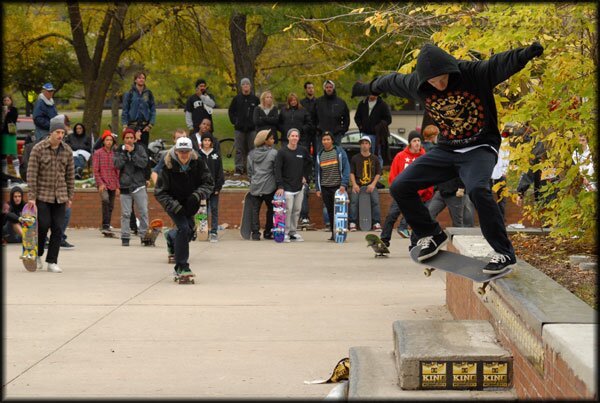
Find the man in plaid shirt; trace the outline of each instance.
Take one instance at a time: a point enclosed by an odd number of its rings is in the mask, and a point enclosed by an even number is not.
[[[99,193],[101,197],[102,205],[102,224],[101,228],[103,232],[110,231],[110,225],[112,213],[114,206],[115,197],[119,197],[120,193],[119,182],[119,171],[114,165],[113,161],[114,139],[112,134],[109,130],[105,130],[102,136],[103,147],[94,152],[93,161],[93,165],[94,175]]]
[[[46,259],[48,271],[58,273],[62,272],[57,263],[61,240],[63,233],[62,227],[65,219],[65,208],[70,207],[74,194],[74,165],[72,155],[72,149],[63,141],[66,131],[64,116],[60,119],[54,119],[50,121],[49,135],[34,146],[30,154],[27,173],[28,191],[28,204],[32,207],[37,207],[38,225],[38,246],[37,269],[42,270],[42,264],[41,257],[43,253],[48,230],[52,230]]]

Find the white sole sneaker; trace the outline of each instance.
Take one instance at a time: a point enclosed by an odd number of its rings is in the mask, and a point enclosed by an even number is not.
[[[62,273],[62,271],[58,265],[54,263],[49,263],[47,269],[49,272],[58,273]]]

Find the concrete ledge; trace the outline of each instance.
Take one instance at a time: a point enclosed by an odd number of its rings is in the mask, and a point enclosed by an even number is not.
[[[390,399],[399,400],[431,400],[435,401],[448,400],[517,400],[514,389],[498,391],[419,390],[403,390],[398,386],[397,381],[394,353],[384,348],[360,347],[352,347],[349,354],[350,360],[350,370],[348,396],[348,400]]]
[[[472,235],[483,236],[480,227],[446,227],[445,229],[450,236],[457,235]],[[509,234],[516,233],[541,234],[547,234],[551,232],[551,230],[547,228],[532,227],[516,228],[511,227],[507,225],[506,230]]]
[[[543,327],[543,340],[551,349],[562,357],[564,361],[568,363],[574,374],[582,380],[593,394],[597,394],[597,366],[596,362],[598,349],[597,328],[597,324],[551,324]]]

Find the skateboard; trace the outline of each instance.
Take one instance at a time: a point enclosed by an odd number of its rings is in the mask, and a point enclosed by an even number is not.
[[[114,232],[110,230],[102,229],[104,230],[101,230],[102,235],[107,238],[114,238],[116,236]]]
[[[285,238],[285,232],[286,208],[286,202],[285,195],[279,196],[275,194],[272,201],[273,207],[273,227],[272,231],[273,235],[275,241],[279,243],[283,242]]]
[[[334,201],[334,213],[335,243],[342,243],[346,240],[348,229],[348,196],[347,192],[341,193],[339,189],[335,192]]]
[[[297,227],[299,230],[304,231],[316,231],[316,229],[314,223],[310,223],[306,224],[299,223]]]
[[[332,372],[331,376],[327,379],[322,379],[310,381],[304,381],[305,384],[316,384],[337,383],[341,381],[349,379],[350,369],[350,362],[348,356],[338,361]]]
[[[149,227],[143,237],[141,241],[144,246],[155,246],[155,242],[157,237],[162,231],[163,225],[163,221],[160,219],[155,219],[150,222]]]
[[[367,246],[372,248],[375,253],[375,258],[380,257],[388,257],[387,255],[390,251],[378,236],[374,234],[367,234],[365,238],[367,242]]]
[[[195,284],[195,279],[194,281],[195,274],[191,273],[192,274],[184,274],[186,275],[178,274],[174,274],[173,282],[178,282],[178,284]]]
[[[208,240],[208,220],[207,207],[207,203],[206,199],[202,199],[200,203],[199,209],[195,216],[197,231],[197,240],[204,241]]]
[[[371,207],[371,199],[370,194],[366,192],[366,187],[362,186],[358,195],[359,198],[358,203],[358,207],[359,227],[361,231],[371,231],[371,214],[372,216]]]
[[[30,205],[26,204],[22,211],[21,217],[18,217],[22,227],[22,254],[20,257],[26,270],[33,272],[37,270],[37,264],[36,260],[38,256],[38,242],[37,211],[36,207],[30,207]]]
[[[512,268],[499,274],[491,274],[483,273],[482,269],[486,266],[487,262],[474,258],[440,249],[437,254],[421,263],[417,260],[421,247],[416,245],[410,252],[411,258],[416,262],[430,267],[424,269],[425,276],[429,277],[434,270],[437,269],[451,273],[471,280],[478,283],[482,283],[482,286],[477,289],[479,295],[484,295],[487,287],[491,281],[503,277],[511,272]]]
[[[241,223],[240,224],[240,233],[243,239],[248,240],[251,238],[251,229],[252,211],[251,200],[250,202],[251,195],[249,191],[245,196],[242,202],[243,206]]]
[[[167,246],[168,256],[168,263],[173,264],[175,263],[175,256],[174,247],[170,237],[169,236],[170,229],[165,227],[162,232],[165,239],[165,242]]]

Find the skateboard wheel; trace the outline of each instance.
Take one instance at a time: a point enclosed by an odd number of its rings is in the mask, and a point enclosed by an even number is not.
[[[424,274],[426,277],[430,277],[432,272],[432,270],[428,268],[424,269]]]
[[[478,294],[482,296],[486,294],[486,291],[484,287],[479,287],[477,290]]]
[[[191,282],[193,284],[195,284],[195,280],[192,279]]]

